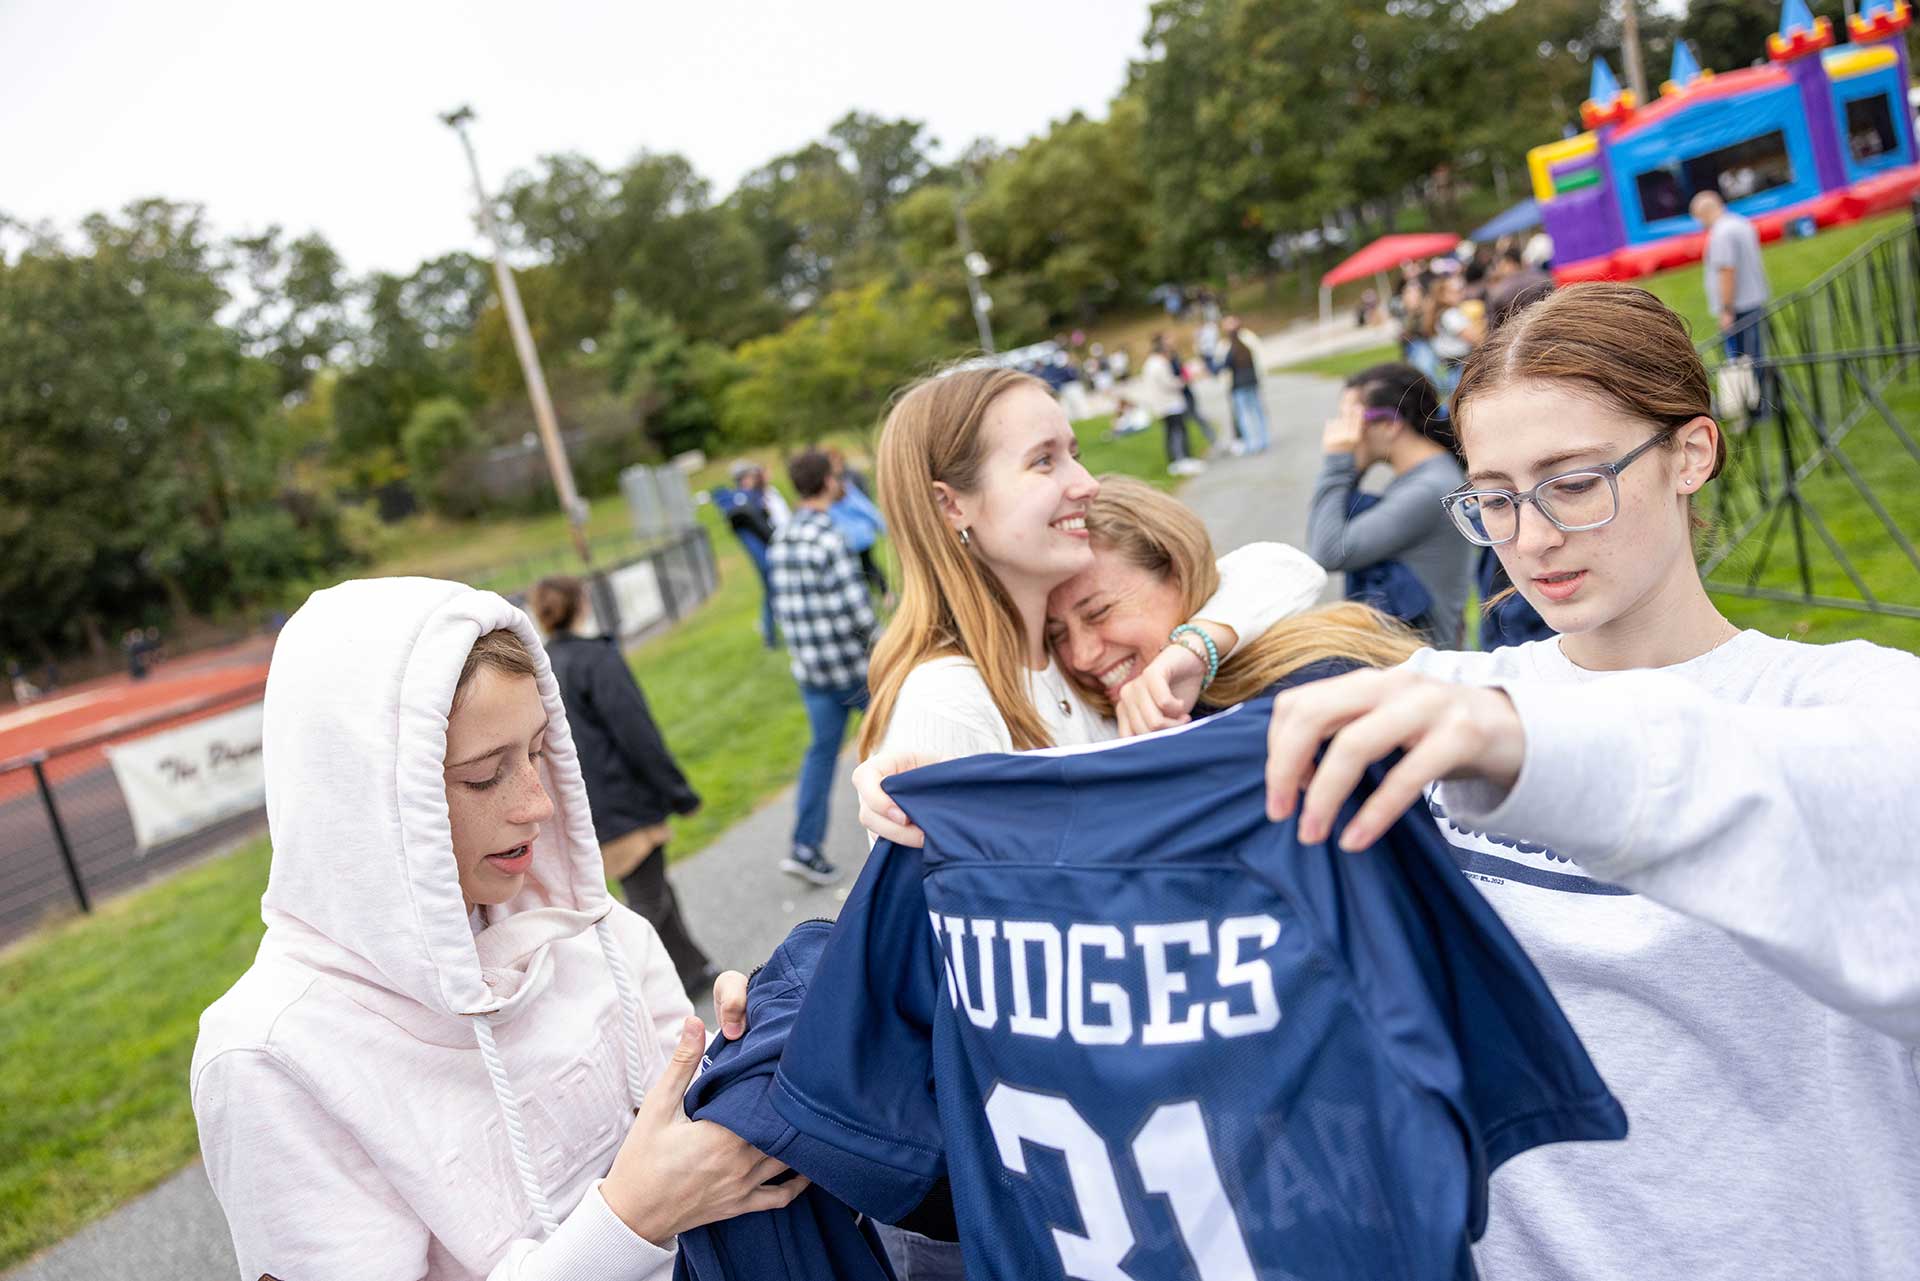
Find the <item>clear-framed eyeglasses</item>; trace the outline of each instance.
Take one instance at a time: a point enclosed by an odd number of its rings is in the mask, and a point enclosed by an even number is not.
[[[1481,546],[1496,546],[1512,541],[1518,534],[1521,505],[1531,502],[1544,517],[1563,533],[1597,529],[1611,522],[1618,513],[1618,476],[1638,457],[1669,438],[1670,432],[1662,431],[1614,462],[1585,467],[1546,478],[1524,494],[1497,488],[1464,488],[1444,496],[1441,501],[1457,528],[1470,541]]]

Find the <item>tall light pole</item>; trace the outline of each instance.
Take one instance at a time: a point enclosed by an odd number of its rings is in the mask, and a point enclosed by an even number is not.
[[[1642,63],[1637,6],[1638,0],[1622,0],[1622,36],[1624,68],[1628,78],[1628,86],[1634,94],[1637,105],[1644,107],[1649,104],[1646,78]]]
[[[996,352],[989,315],[992,303],[981,282],[991,269],[986,259],[974,249],[965,213],[967,190],[963,188],[956,196],[955,205],[956,235],[961,250],[973,315],[975,319],[981,347],[988,355]]]
[[[592,561],[586,526],[588,508],[578,495],[536,349],[488,197],[483,184],[475,150],[465,127],[476,118],[470,107],[464,105],[439,117],[460,136],[469,163],[483,232],[493,246],[495,276],[507,320],[529,395],[555,490],[568,521],[571,537],[584,565],[591,571]]]

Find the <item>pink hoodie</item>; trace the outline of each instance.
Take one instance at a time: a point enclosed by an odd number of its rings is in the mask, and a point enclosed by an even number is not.
[[[418,1281],[422,1278],[667,1278],[674,1260],[617,1219],[597,1191],[645,1090],[660,1075],[690,1004],[652,927],[608,897],[574,746],[540,640],[526,617],[498,596],[430,579],[353,581],[313,595],[281,633],[266,687],[264,760],[273,863],[261,910],[268,929],[252,967],[203,1016],[190,1077],[206,1168],[231,1226],[243,1281],[269,1274],[292,1281]],[[534,657],[550,724],[543,773],[557,812],[541,831],[525,890],[475,935],[456,879],[443,774],[447,712],[460,667],[477,637],[500,627],[517,631]]]

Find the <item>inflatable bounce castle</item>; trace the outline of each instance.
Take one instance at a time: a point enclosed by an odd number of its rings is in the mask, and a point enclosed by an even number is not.
[[[1909,69],[1904,34],[1912,19],[1908,0],[1865,0],[1848,23],[1848,43],[1837,46],[1831,21],[1811,17],[1804,0],[1785,0],[1779,30],[1769,38],[1766,65],[1716,74],[1700,68],[1684,44],[1676,45],[1671,76],[1657,101],[1643,106],[1620,87],[1603,59],[1594,62],[1590,99],[1581,106],[1586,132],[1531,150],[1528,163],[1546,229],[1553,239],[1555,277],[1561,281],[1629,279],[1700,259],[1705,237],[1687,209],[1695,193],[1715,190],[1731,208],[1753,219],[1763,239],[1776,239],[1790,227],[1831,226],[1899,206],[1920,190],[1920,160],[1907,96]]]

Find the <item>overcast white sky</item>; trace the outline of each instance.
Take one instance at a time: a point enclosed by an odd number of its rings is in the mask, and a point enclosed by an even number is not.
[[[203,202],[219,231],[320,230],[354,270],[408,271],[428,256],[475,244],[465,159],[437,113],[469,101],[480,115],[474,136],[489,187],[542,153],[577,150],[611,166],[644,149],[685,153],[722,196],[758,163],[819,136],[848,109],[925,120],[948,156],[979,135],[1017,144],[1077,108],[1099,115],[1139,53],[1148,0],[891,0],[596,2],[589,0],[331,0],[323,5],[264,0],[0,0],[0,212],[69,229],[82,215],[150,194]]]

